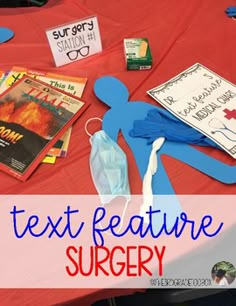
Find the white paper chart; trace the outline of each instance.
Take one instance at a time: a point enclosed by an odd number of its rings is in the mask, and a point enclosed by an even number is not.
[[[192,66],[167,82],[147,91],[147,93],[159,103],[180,119],[200,132],[210,138],[225,150],[229,154],[236,159],[236,86],[209,69],[198,63]]]

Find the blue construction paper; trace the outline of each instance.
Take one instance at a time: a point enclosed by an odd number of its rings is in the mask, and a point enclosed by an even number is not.
[[[0,43],[3,43],[9,40],[14,36],[14,32],[13,31],[9,29],[4,27],[0,27]]]
[[[120,130],[124,138],[131,150],[134,156],[142,180],[146,171],[152,147],[152,144],[147,144],[147,140],[143,138],[135,138],[130,136],[130,132],[133,127],[134,120],[144,120],[149,110],[157,107],[145,102],[139,101],[129,101],[129,93],[127,88],[121,81],[114,77],[108,76],[104,76],[96,80],[94,87],[95,95],[104,103],[111,107],[105,114],[103,118],[103,128],[108,135],[116,142]],[[198,150],[188,144],[171,141],[166,140],[158,153],[158,169],[152,180],[152,189],[154,195],[175,195],[175,192],[161,159],[162,154],[168,155],[184,163],[217,180],[227,184],[232,184],[236,182],[236,166],[230,166],[213,158]],[[169,216],[170,222],[174,221],[177,215],[182,211],[179,203],[176,199],[170,206],[165,203],[154,203],[154,209],[160,209]]]

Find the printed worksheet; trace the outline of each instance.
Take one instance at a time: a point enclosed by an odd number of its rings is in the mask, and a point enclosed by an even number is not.
[[[211,139],[215,142],[234,158],[236,158],[236,86],[209,69],[198,63],[192,66],[167,82],[147,91],[148,94],[173,114],[183,121]]]

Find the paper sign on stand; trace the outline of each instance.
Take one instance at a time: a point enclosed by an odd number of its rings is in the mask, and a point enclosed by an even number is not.
[[[181,73],[167,82],[152,89],[147,92],[148,94],[180,119],[213,140],[229,154],[236,159],[236,86],[202,65],[197,63]]]
[[[99,28],[97,19],[96,15],[88,18],[61,25],[57,27],[48,29],[46,33],[56,66],[59,67],[84,58],[102,51],[102,47]]]

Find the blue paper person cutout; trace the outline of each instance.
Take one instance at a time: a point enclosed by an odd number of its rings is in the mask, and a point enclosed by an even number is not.
[[[4,27],[0,27],[0,43],[3,43],[9,40],[14,36],[14,32],[13,31],[9,29]]]
[[[152,146],[147,144],[146,139],[131,137],[129,134],[132,128],[135,120],[144,120],[149,110],[157,107],[145,102],[137,101],[129,102],[129,93],[127,88],[121,81],[114,77],[108,76],[104,76],[96,80],[94,87],[94,91],[96,95],[103,103],[107,104],[110,108],[105,114],[103,118],[103,130],[115,141],[117,141],[119,131],[121,131],[123,136],[133,153],[141,178],[143,179],[146,171]],[[217,180],[227,184],[231,184],[236,183],[236,167],[225,164],[199,151],[190,145],[166,140],[158,153],[158,170],[152,180],[153,195],[176,195],[167,173],[160,158],[162,154],[168,155],[196,169]],[[154,209],[160,209],[167,217],[170,223],[174,222],[176,217],[182,211],[179,202],[174,200],[173,205],[167,205],[167,203],[158,203],[156,207],[154,202]]]

